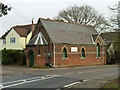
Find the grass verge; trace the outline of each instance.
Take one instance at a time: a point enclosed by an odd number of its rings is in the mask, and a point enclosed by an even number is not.
[[[120,90],[119,86],[120,88],[120,81],[119,83],[120,77],[118,78],[117,78],[103,85],[102,84],[102,88],[101,86],[102,90],[109,88],[111,90]]]

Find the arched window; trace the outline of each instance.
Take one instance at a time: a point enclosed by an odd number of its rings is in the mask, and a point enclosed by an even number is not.
[[[83,47],[81,53],[83,54],[81,55],[83,59],[84,57],[85,59],[85,51]]]
[[[100,46],[98,42],[97,44],[97,58],[101,57],[100,56]]]
[[[38,55],[40,55],[40,50],[38,50]]]
[[[63,50],[63,59],[66,59],[67,57],[67,49],[65,47]]]

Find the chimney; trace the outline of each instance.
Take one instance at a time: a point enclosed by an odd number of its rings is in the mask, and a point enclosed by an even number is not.
[[[34,31],[34,22],[32,18],[32,34]]]

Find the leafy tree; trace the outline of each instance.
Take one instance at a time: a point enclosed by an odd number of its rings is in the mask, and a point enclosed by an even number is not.
[[[92,7],[87,5],[83,6],[79,6],[81,7],[74,5],[76,6],[70,7],[69,7],[63,10],[58,13],[58,16],[54,17],[55,20],[59,20],[63,21],[61,20],[74,23],[84,24],[87,25],[91,25],[95,27],[95,28],[98,32],[98,33],[104,30],[109,28],[110,27],[109,24],[102,15],[99,14],[98,11],[97,11],[93,8]]]
[[[0,16],[1,18],[4,14],[4,16],[8,14],[8,11],[12,10],[11,9],[11,7],[9,7],[6,5],[2,3],[0,3]]]

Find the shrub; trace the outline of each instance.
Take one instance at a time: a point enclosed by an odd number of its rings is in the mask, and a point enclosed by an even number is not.
[[[23,51],[19,50],[2,50],[2,64],[6,65],[11,64],[15,64],[20,65],[27,64],[25,63],[26,59],[25,61],[25,55]]]

